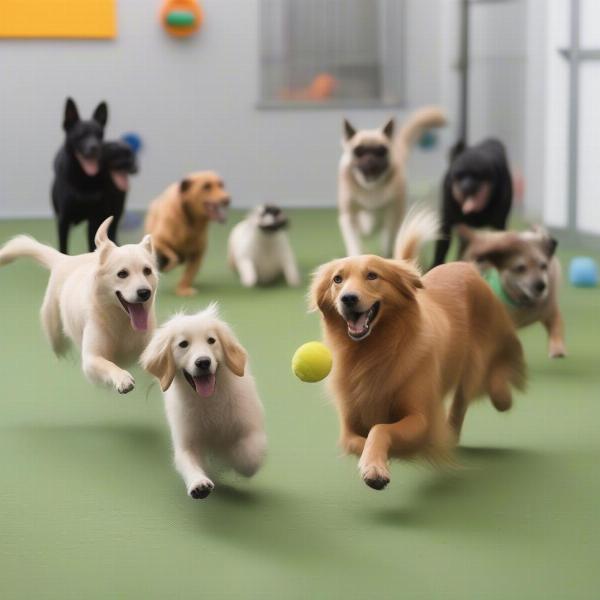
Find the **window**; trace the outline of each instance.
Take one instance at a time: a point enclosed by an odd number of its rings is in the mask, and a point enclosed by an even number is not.
[[[260,58],[261,78],[260,105],[264,107],[340,107],[397,106],[403,103],[403,48],[404,0],[260,0]]]

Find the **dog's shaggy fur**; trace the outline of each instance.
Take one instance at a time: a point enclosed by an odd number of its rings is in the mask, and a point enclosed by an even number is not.
[[[436,237],[437,221],[418,213],[411,216],[398,235],[395,261],[368,255],[335,260],[320,267],[314,277],[310,294],[312,306],[321,311],[326,343],[333,352],[333,370],[329,380],[341,422],[341,445],[344,451],[359,456],[359,471],[365,483],[375,489],[383,489],[389,481],[388,458],[424,455],[434,461],[445,460],[459,435],[468,404],[479,396],[488,395],[498,411],[508,410],[512,403],[511,386],[523,388],[525,368],[522,349],[509,315],[471,264],[456,263],[438,267],[422,277],[412,261],[423,239]],[[443,399],[453,393],[450,415],[446,416]]]
[[[339,224],[348,256],[361,255],[361,234],[368,234],[378,226],[382,229],[382,254],[391,257],[393,244],[405,210],[406,178],[405,171],[409,150],[426,129],[443,126],[446,121],[444,113],[438,107],[424,107],[410,115],[399,131],[395,132],[395,122],[392,118],[382,129],[362,130],[358,131],[345,119],[344,126],[343,152],[339,163],[338,194]]]
[[[225,189],[223,181],[217,173],[210,171],[191,173],[179,182],[171,185],[156,199],[150,205],[146,220],[146,231],[151,234],[161,270],[166,272],[181,264],[185,265],[184,273],[176,288],[176,293],[181,296],[190,296],[198,292],[191,286],[201,265],[208,241],[208,226],[210,221],[225,222],[230,201],[230,197]]]
[[[558,289],[560,285],[561,271],[559,261],[555,254],[557,243],[544,228],[537,226],[528,231],[518,232],[513,231],[505,232],[478,231],[462,225],[457,228],[458,234],[466,246],[464,256],[465,260],[474,262],[483,274],[489,268],[497,269],[504,294],[511,300],[507,309],[517,327],[524,327],[540,321],[548,332],[548,350],[550,358],[560,358],[566,355],[563,320],[558,303]]]
[[[42,326],[55,353],[60,357],[67,351],[70,339],[80,350],[84,373],[92,381],[110,384],[121,394],[133,390],[135,383],[133,376],[118,365],[126,365],[137,360],[149,340],[155,324],[154,302],[157,279],[150,236],[145,236],[140,244],[117,247],[106,235],[112,218],[108,218],[99,228],[95,240],[97,248],[96,252],[74,256],[68,256],[27,236],[19,236],[9,241],[0,251],[0,267],[22,256],[31,258],[50,270],[50,276],[41,311]]]
[[[264,430],[262,407],[253,378],[247,365],[247,356],[228,325],[218,318],[216,305],[211,305],[205,310],[193,315],[176,315],[158,329],[141,357],[141,365],[159,380],[164,393],[165,407],[173,441],[175,465],[184,480],[189,495],[194,499],[205,498],[213,490],[214,484],[208,475],[211,458],[216,458],[242,475],[250,477],[261,467],[266,451],[266,436]]]

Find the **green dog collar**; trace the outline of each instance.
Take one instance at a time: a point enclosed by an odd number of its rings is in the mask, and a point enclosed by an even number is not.
[[[518,307],[518,303],[513,300],[505,291],[502,285],[499,272],[496,269],[492,268],[487,270],[482,275],[496,296],[506,305],[514,308]]]

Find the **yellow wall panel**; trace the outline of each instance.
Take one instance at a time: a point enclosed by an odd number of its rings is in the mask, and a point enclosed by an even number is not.
[[[23,38],[112,38],[116,36],[116,0],[0,0],[0,37]]]

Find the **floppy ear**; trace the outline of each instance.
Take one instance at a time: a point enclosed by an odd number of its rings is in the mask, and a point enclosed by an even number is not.
[[[63,129],[67,131],[76,124],[79,120],[79,115],[77,107],[73,99],[69,97],[66,101],[64,113],[63,125]]]
[[[344,118],[343,120],[344,134],[346,140],[348,141],[356,134],[356,130],[348,120]]]
[[[331,286],[333,273],[335,269],[336,260],[322,265],[313,273],[308,296],[309,312],[315,312],[318,310],[325,311],[328,307],[331,308],[331,303],[327,298],[327,293]]]
[[[555,253],[556,249],[558,245],[558,241],[554,238],[553,237],[549,237],[545,239],[546,252],[548,256],[548,257],[552,257]]]
[[[247,360],[247,354],[244,348],[239,344],[230,328],[223,323],[220,323],[218,329],[218,336],[223,349],[226,366],[237,376],[243,377]]]
[[[389,119],[389,120],[384,126],[381,131],[390,139],[393,137],[395,129],[395,121],[393,117]]]
[[[171,337],[167,328],[163,326],[156,331],[140,358],[140,364],[144,369],[159,380],[162,392],[166,391],[170,387],[175,375],[175,365],[171,350]]]
[[[544,227],[540,225],[533,225],[531,228],[532,231],[540,236],[540,242],[542,249],[550,259],[553,256],[558,245],[558,241],[550,235],[548,231]]]
[[[411,265],[402,261],[387,259],[383,261],[381,277],[395,287],[402,296],[408,300],[413,300],[417,289],[424,287],[418,271]]]
[[[108,117],[108,107],[105,101],[101,101],[94,111],[92,118],[103,127],[106,125]]]
[[[139,245],[141,245],[148,253],[152,254],[153,252],[152,236],[150,234],[146,234],[141,241]]]
[[[189,190],[192,185],[192,181],[187,178],[183,178],[185,179],[182,179],[179,185],[180,193],[184,193]]]

